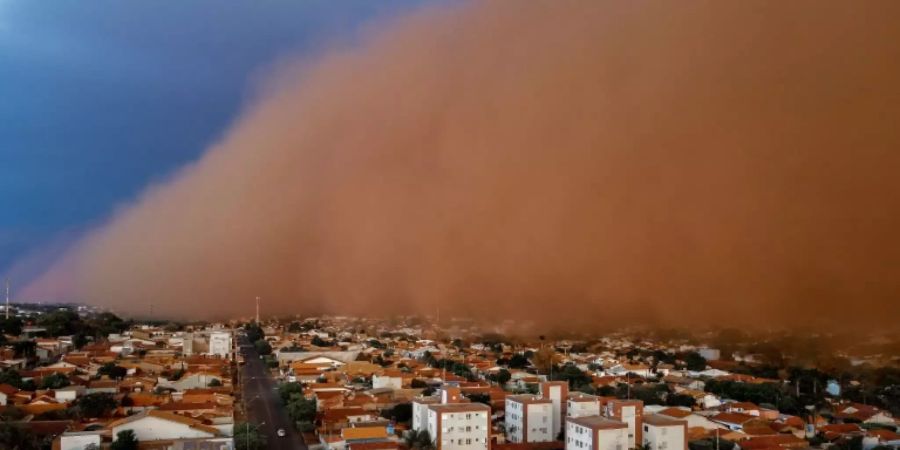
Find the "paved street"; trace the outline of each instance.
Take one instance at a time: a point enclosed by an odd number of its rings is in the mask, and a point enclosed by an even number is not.
[[[268,450],[283,450],[306,449],[299,434],[294,428],[283,406],[276,390],[276,384],[253,346],[242,335],[240,339],[241,351],[246,361],[241,370],[244,388],[243,398],[247,405],[247,411],[248,421],[255,424],[265,423],[260,427],[261,432],[266,435]],[[275,432],[280,428],[284,429],[287,433],[285,437],[278,437]]]

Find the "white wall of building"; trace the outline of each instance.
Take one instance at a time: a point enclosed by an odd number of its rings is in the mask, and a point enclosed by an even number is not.
[[[489,430],[489,421],[488,412],[484,411],[462,412],[442,412],[440,422],[441,426],[438,430],[438,411],[428,409],[428,431],[434,441],[439,445],[442,450],[483,450],[488,448]]]
[[[657,426],[645,422],[643,426],[643,444],[649,444],[649,450],[685,450],[685,436],[684,431],[685,427],[681,425],[663,426]]]
[[[376,374],[372,376],[373,385],[373,389],[386,388],[397,390],[402,389],[402,377],[394,377]]]
[[[60,450],[84,450],[89,445],[94,444],[100,449],[101,440],[100,431],[91,432],[63,433],[60,437]]]
[[[149,416],[138,420],[120,425],[113,428],[112,434],[115,438],[120,431],[130,430],[134,431],[136,438],[140,441],[149,441],[166,439],[195,438],[213,437],[212,433],[192,428],[185,424],[162,419],[155,417]]]
[[[595,416],[600,415],[600,404],[599,400],[585,401],[575,401],[569,400],[567,404],[567,417],[573,417],[573,418],[589,416]]]

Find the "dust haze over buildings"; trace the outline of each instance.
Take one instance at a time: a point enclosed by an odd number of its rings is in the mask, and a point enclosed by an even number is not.
[[[558,323],[641,319],[656,323],[787,324],[813,317],[839,318],[848,324],[886,323],[897,317],[900,301],[900,3],[894,2],[483,2],[434,6],[398,19],[357,46],[337,48],[280,71],[266,91],[201,159],[119,212],[29,287],[28,293],[76,296],[126,312],[143,312],[150,300],[159,313],[200,318],[251,314],[255,295],[261,295],[268,313],[328,312],[366,314],[443,311],[488,317],[523,317]]]

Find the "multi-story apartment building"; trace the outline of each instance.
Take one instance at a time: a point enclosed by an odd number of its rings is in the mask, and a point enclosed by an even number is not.
[[[556,439],[552,433],[553,417],[552,400],[532,395],[512,395],[506,397],[505,410],[505,417],[508,442],[517,443],[548,442]]]
[[[566,418],[566,434],[565,450],[627,450],[628,435],[628,428],[625,423],[598,416],[575,417]]]
[[[648,450],[687,450],[687,421],[679,420],[656,414],[651,414],[643,417],[642,440],[643,445],[648,446]]]
[[[627,445],[624,449],[634,449],[642,444],[642,428],[643,402],[639,400],[610,399],[606,403],[603,413],[606,417],[623,422],[627,425]]]
[[[601,412],[601,406],[599,397],[578,392],[570,394],[567,403],[567,417],[599,416]]]
[[[473,403],[461,395],[459,388],[447,387],[442,390],[440,398],[420,398],[413,401],[413,431],[428,431],[436,450],[485,450],[489,448],[491,425],[491,411],[489,406],[479,403]]]
[[[563,421],[566,414],[566,405],[568,397],[568,382],[564,381],[546,381],[540,383],[540,393],[542,398],[550,400],[553,408],[552,431],[554,439],[559,435],[563,425]]]
[[[428,406],[428,416],[427,429],[434,442],[436,450],[476,450],[489,448],[491,412],[489,406],[479,403],[455,403],[451,404],[437,404]]]

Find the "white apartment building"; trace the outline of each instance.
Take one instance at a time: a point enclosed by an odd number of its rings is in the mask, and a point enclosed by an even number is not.
[[[222,358],[230,358],[231,356],[233,347],[232,342],[232,334],[228,331],[216,331],[209,334],[209,354],[218,356]]]
[[[643,437],[642,444],[648,446],[650,450],[687,450],[687,422],[683,420],[677,420],[665,416],[654,414],[643,416]]]
[[[587,417],[566,418],[566,434],[565,450],[627,450],[628,435],[628,429],[625,423],[598,416],[585,416]]]
[[[627,426],[627,444],[624,450],[633,449],[637,448],[643,442],[642,437],[642,428],[643,402],[639,400],[630,400],[614,399],[607,402],[604,409],[604,415],[609,418],[624,422]]]
[[[428,406],[436,404],[440,404],[440,399],[435,397],[417,397],[412,402],[412,430],[419,431],[427,429],[428,417]]]
[[[563,425],[563,421],[566,414],[566,410],[568,395],[568,382],[564,381],[546,381],[540,383],[540,393],[542,398],[550,400],[553,408],[552,429],[552,435],[554,439],[559,435]]]
[[[548,442],[553,441],[555,437],[552,433],[553,415],[553,406],[551,400],[532,395],[511,395],[506,397],[505,410],[505,417],[508,442],[516,443]]]
[[[574,393],[569,395],[567,402],[567,417],[574,417],[599,416],[601,413],[600,397],[582,393]]]
[[[491,412],[489,406],[479,403],[455,403],[451,404],[437,404],[428,406],[428,416],[427,429],[434,442],[436,450],[485,450],[489,448]]]

